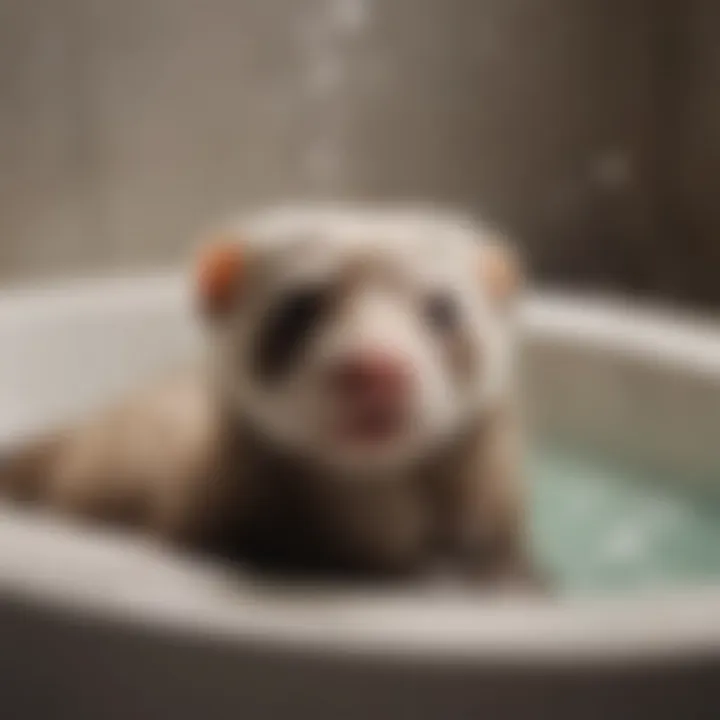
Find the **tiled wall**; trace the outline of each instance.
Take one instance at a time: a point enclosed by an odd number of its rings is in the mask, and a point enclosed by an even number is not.
[[[719,218],[707,184],[719,159],[703,149],[720,133],[708,119],[720,113],[710,69],[720,70],[720,56],[710,20],[719,15],[711,2],[690,1],[684,25],[677,25],[664,0],[77,0],[0,0],[0,279],[12,279],[167,264],[178,260],[207,222],[241,204],[307,195],[438,199],[477,208],[521,238],[541,276],[556,280],[671,291],[688,298],[707,295],[708,262],[718,251],[707,242],[706,229]],[[687,266],[704,279],[703,291],[673,276],[679,254],[692,237],[696,252]],[[677,86],[680,107],[667,102],[667,87]],[[682,242],[665,228],[673,225],[689,232]]]

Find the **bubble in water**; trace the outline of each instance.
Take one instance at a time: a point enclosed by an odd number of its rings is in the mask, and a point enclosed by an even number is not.
[[[648,543],[647,531],[636,522],[625,526],[621,526],[610,533],[602,552],[604,558],[614,563],[629,563],[638,560],[645,554]]]

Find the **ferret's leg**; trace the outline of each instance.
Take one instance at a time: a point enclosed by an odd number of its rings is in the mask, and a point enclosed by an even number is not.
[[[456,477],[448,479],[452,494],[449,505],[449,530],[447,534],[454,563],[460,566],[460,574],[464,577],[492,588],[528,591],[544,591],[548,584],[536,566],[529,547],[528,524],[522,479],[522,455],[514,420],[509,414],[500,414],[482,427],[468,445],[455,468]]]
[[[48,508],[60,514],[106,523],[137,525],[143,516],[144,504],[140,494],[130,492],[115,480],[113,463],[101,461],[103,450],[102,437],[94,432],[74,430],[68,433],[59,432],[37,440],[30,441],[9,453],[0,469],[0,497],[10,500]]]

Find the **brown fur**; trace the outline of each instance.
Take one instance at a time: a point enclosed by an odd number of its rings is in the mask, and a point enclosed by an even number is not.
[[[523,505],[517,482],[518,451],[512,445],[514,422],[509,413],[495,413],[403,477],[337,480],[301,458],[285,457],[212,402],[214,396],[197,373],[165,381],[78,428],[29,445],[8,462],[1,480],[6,494],[33,501],[79,519],[133,526],[168,541],[288,570],[318,570],[387,577],[412,575],[431,569],[439,560],[464,577],[491,583],[530,579],[530,567],[525,555]]]

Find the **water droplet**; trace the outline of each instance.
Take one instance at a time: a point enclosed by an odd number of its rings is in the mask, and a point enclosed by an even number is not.
[[[357,33],[364,29],[367,24],[369,16],[368,0],[334,0],[334,18],[338,28],[344,31],[352,33]]]

